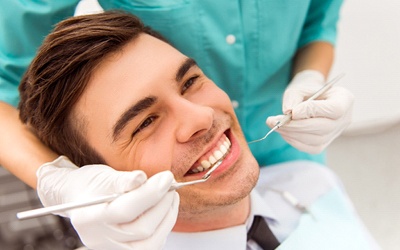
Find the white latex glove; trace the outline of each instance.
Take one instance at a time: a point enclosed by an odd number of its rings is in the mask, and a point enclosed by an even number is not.
[[[324,77],[320,72],[312,70],[306,70],[296,74],[284,93],[283,100],[283,113],[286,114],[292,111],[292,120],[285,125],[276,130],[286,141],[294,147],[302,151],[315,154],[323,151],[333,140],[339,136],[342,132],[351,122],[351,116],[354,99],[353,94],[345,88],[335,85],[314,101],[303,102],[321,88],[325,83]],[[279,120],[283,118],[283,115],[268,117],[266,122],[268,126],[272,128]]]
[[[172,230],[177,218],[179,203],[179,195],[174,191],[167,192],[174,178],[170,171],[165,171],[152,176],[148,181],[144,172],[139,170],[128,172],[117,171],[105,165],[90,165],[79,168],[72,163],[68,158],[61,156],[55,161],[42,165],[37,172],[38,180],[37,192],[44,207],[69,202],[83,200],[90,198],[117,193],[122,195],[110,203],[100,204],[66,211],[58,214],[70,218],[73,225],[85,246],[93,250],[104,249],[116,250],[123,249],[160,249],[164,244],[167,236]]]

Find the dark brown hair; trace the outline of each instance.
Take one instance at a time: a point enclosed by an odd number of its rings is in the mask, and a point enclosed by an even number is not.
[[[55,28],[46,38],[24,76],[19,87],[21,99],[19,104],[20,118],[23,122],[28,124],[43,142],[59,154],[65,155],[79,166],[98,163],[105,163],[103,158],[92,148],[88,144],[83,136],[85,132],[85,125],[83,121],[72,120],[71,110],[85,89],[95,67],[107,56],[119,50],[125,45],[143,33],[149,34],[163,40],[161,36],[146,26],[136,17],[130,14],[118,11],[112,11],[95,14],[72,17],[57,24]]]

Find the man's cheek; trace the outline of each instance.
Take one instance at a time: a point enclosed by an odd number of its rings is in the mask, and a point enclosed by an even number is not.
[[[145,172],[148,177],[149,178],[154,175],[160,172],[168,170],[171,170],[171,167],[172,163],[170,159],[171,159],[171,155],[167,155],[161,152],[154,151],[150,149],[146,151],[146,157],[144,157],[140,164],[139,168]]]

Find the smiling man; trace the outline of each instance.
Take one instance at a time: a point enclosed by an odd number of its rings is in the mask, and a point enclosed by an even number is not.
[[[358,219],[334,174],[316,163],[294,162],[263,169],[258,181],[260,169],[248,147],[228,96],[209,79],[204,74],[193,59],[186,57],[131,15],[117,12],[107,12],[100,14],[75,17],[60,23],[44,42],[21,83],[20,116],[44,142],[61,155],[65,155],[78,165],[105,164],[113,167],[99,174],[98,170],[107,166],[96,165],[88,170],[93,172],[93,179],[116,172],[145,173],[149,179],[140,183],[111,203],[76,209],[64,215],[69,217],[86,246],[95,249],[151,249],[164,247],[169,249],[273,249],[279,245],[283,249],[327,249],[326,246],[342,249],[358,247],[375,248],[374,243]],[[222,162],[207,182],[182,188],[177,191],[168,191],[172,181],[158,178],[163,173],[172,173],[176,181],[183,182],[200,179],[213,163],[223,158]],[[268,248],[247,232],[261,230],[251,226],[253,221],[262,224],[257,218],[268,223],[271,233],[265,233],[271,240]],[[82,190],[82,196],[44,204],[50,205],[108,194],[104,189]],[[61,157],[54,162],[62,167],[65,159]],[[148,190],[156,186],[160,191],[149,194]]]
[[[88,84],[71,111],[71,119],[79,121],[85,132],[82,136],[94,150],[103,158],[105,163],[118,170],[126,171],[142,169],[149,177],[163,170],[170,170],[178,182],[190,181],[201,178],[203,171],[226,153],[225,159],[213,174],[212,179],[202,184],[190,186],[180,190],[181,202],[180,218],[175,227],[180,230],[205,230],[239,224],[244,222],[249,210],[247,197],[257,181],[259,168],[247,145],[236,118],[228,96],[204,75],[193,59],[188,58],[166,43],[148,34],[140,34],[136,39],[128,43],[120,50],[106,57],[100,65],[96,67]],[[228,212],[227,207],[235,213],[234,220],[225,221],[215,220]]]

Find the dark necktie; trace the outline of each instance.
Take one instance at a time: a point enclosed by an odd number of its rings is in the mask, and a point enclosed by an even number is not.
[[[279,245],[279,243],[269,228],[263,217],[256,215],[258,216],[255,216],[251,227],[247,234],[247,241],[251,239],[253,240],[261,247],[265,250],[271,250],[277,248]]]

